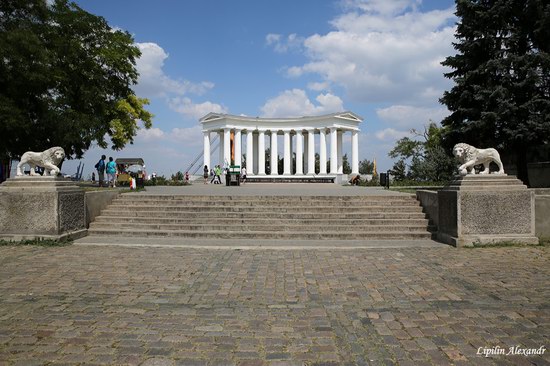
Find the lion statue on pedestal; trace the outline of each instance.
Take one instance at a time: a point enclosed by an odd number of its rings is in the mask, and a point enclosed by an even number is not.
[[[23,154],[17,167],[17,176],[21,176],[24,175],[21,169],[22,165],[28,164],[30,167],[30,175],[33,176],[38,175],[35,171],[36,166],[44,168],[44,175],[52,175],[56,176],[60,173],[60,169],[58,167],[59,163],[65,158],[65,153],[63,148],[59,147],[53,147],[42,152],[36,152],[28,151]]]
[[[505,174],[501,160],[498,152],[495,148],[479,149],[465,143],[457,143],[453,149],[453,155],[463,164],[458,167],[459,174],[463,175],[470,174],[476,174],[474,167],[476,165],[483,165],[484,169],[478,174],[489,174],[490,172],[489,166],[492,161],[498,166],[499,170],[494,174]]]

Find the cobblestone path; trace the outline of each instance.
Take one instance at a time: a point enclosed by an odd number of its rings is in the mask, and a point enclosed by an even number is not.
[[[550,365],[550,350],[541,355],[499,355],[487,358],[477,354],[480,349],[518,346],[529,349],[550,348],[550,247],[464,249],[436,248],[277,251],[273,250],[222,250],[158,248],[85,247],[69,246],[57,248],[25,247],[0,247],[0,365],[74,365],[78,364],[137,365],[442,365]]]

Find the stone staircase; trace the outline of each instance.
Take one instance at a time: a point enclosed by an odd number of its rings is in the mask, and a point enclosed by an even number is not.
[[[406,195],[396,196],[197,196],[172,195],[122,194],[117,198],[92,222],[88,231],[90,237],[126,237],[216,239],[264,239],[287,240],[366,240],[431,239],[434,230],[415,197]]]

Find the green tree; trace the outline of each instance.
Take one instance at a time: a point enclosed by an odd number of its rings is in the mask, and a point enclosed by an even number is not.
[[[445,149],[441,146],[442,140],[443,128],[439,127],[431,121],[424,129],[422,133],[414,129],[410,131],[414,138],[405,137],[397,141],[395,146],[388,155],[392,158],[398,159],[392,170],[395,171],[394,176],[396,180],[402,180],[406,178],[421,181],[434,181],[436,182],[447,181],[451,179],[455,165],[454,159],[445,152]],[[406,161],[410,161],[408,173],[406,173]]]
[[[444,138],[447,149],[459,141],[482,147],[494,147],[512,150],[517,153],[518,177],[527,183],[527,146],[548,144],[550,133],[550,40],[550,3],[546,0],[503,0],[497,1],[457,0],[456,14],[459,19],[456,34],[457,41],[454,45],[458,53],[448,57],[442,64],[452,69],[446,76],[456,82],[451,90],[445,92],[440,100],[452,113],[442,121],[442,125],[448,127]]]
[[[320,173],[320,154],[318,153],[316,153],[314,154],[315,158],[315,168],[314,172],[317,174],[319,171]]]
[[[374,164],[374,163],[367,159],[360,161],[359,166],[359,173],[362,174],[373,174]]]
[[[27,150],[39,151],[54,146],[62,146],[69,157],[80,157],[94,143],[105,149],[109,144],[117,151],[132,142],[141,121],[145,128],[151,128],[152,115],[144,108],[148,101],[135,95],[131,88],[138,78],[134,60],[141,55],[129,33],[111,28],[103,18],[89,13],[66,0],[57,0],[52,6],[43,0],[5,0],[0,3],[0,137],[0,158],[4,160],[18,157]]]
[[[343,158],[342,156],[343,168],[343,174],[351,174],[351,167],[349,163],[347,154],[344,154]]]
[[[398,161],[394,163],[391,174],[393,178],[397,181],[402,181],[406,179],[407,179],[406,168],[406,164],[404,159],[399,159]]]

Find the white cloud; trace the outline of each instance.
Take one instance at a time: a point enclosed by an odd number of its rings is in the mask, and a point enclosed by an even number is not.
[[[211,112],[218,113],[227,113],[227,108],[219,104],[213,103],[208,101],[201,103],[194,103],[190,98],[186,97],[177,97],[170,99],[169,104],[170,108],[175,111],[182,114],[187,117],[197,120]]]
[[[337,96],[329,93],[323,94],[319,94],[316,98],[318,105],[313,104],[307,96],[305,91],[300,89],[293,89],[284,91],[276,97],[268,100],[261,108],[263,117],[291,117],[326,114],[329,113],[343,111],[343,101]]]
[[[304,41],[305,55],[311,60],[304,64],[287,68],[286,74],[291,77],[299,77],[306,73],[319,74],[325,82],[342,86],[353,100],[366,103],[381,102],[421,105],[433,104],[442,93],[451,83],[442,76],[446,69],[439,64],[447,56],[455,53],[452,45],[455,30],[453,8],[423,12],[416,11],[417,0],[388,1],[384,0],[368,1],[351,0],[345,2],[349,11],[332,21],[335,30],[324,35],[316,34],[309,37]]]
[[[166,75],[163,69],[164,63],[169,56],[162,47],[155,43],[138,43],[136,44],[142,53],[141,57],[136,60],[136,67],[140,75],[138,80],[138,84],[135,87],[136,92],[139,96],[152,98],[155,97],[165,97],[171,94],[183,95],[189,93],[201,95],[214,87],[214,83],[207,81],[203,81],[198,83],[194,83],[187,80],[175,80]]]
[[[295,33],[288,35],[285,39],[282,35],[270,33],[266,37],[266,46],[272,46],[277,53],[285,53],[291,50],[299,50],[303,44],[304,38],[299,36]]]
[[[391,128],[387,128],[376,132],[375,135],[376,138],[382,141],[394,141],[407,136],[411,136],[409,131],[402,131]]]
[[[310,82],[312,83],[308,83],[308,89],[315,91],[320,91],[329,90],[330,88],[330,84],[327,82]]]
[[[414,128],[418,129],[427,124],[430,120],[439,123],[444,117],[448,116],[450,112],[444,107],[436,107],[432,108],[426,107],[417,107],[405,105],[394,105],[387,108],[376,109],[377,116],[384,122],[394,127],[405,128],[409,129]]]
[[[194,147],[199,146],[203,146],[202,131],[202,126],[198,124],[194,126],[187,128],[173,128],[170,134],[170,138],[174,141],[185,144],[186,147],[192,146]]]
[[[164,131],[159,128],[154,127],[149,129],[142,128],[137,131],[136,140],[147,141],[152,141],[159,140],[165,137],[165,135]]]

